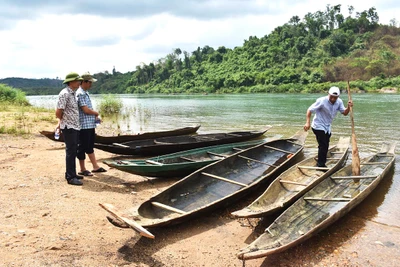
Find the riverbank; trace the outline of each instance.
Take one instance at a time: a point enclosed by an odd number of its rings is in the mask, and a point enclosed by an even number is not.
[[[242,262],[235,257],[238,250],[255,239],[256,235],[261,233],[273,218],[267,218],[253,229],[247,220],[234,219],[229,215],[231,211],[241,208],[252,200],[256,194],[227,209],[216,211],[206,216],[176,226],[151,230],[157,237],[153,240],[139,237],[133,230],[116,228],[106,220],[107,213],[99,207],[97,203],[110,203],[121,209],[128,209],[134,207],[176,181],[175,179],[161,180],[149,180],[143,177],[106,168],[108,172],[85,178],[83,187],[68,185],[63,178],[65,153],[63,144],[54,142],[38,134],[38,130],[53,130],[54,123],[51,119],[32,123],[29,127],[31,133],[24,136],[0,135],[0,206],[1,210],[0,233],[0,257],[2,266],[181,266],[242,266]],[[280,254],[263,259],[247,261],[245,266],[397,266],[400,261],[400,229],[395,226],[384,224],[364,214],[375,214],[374,207],[371,203],[382,202],[393,178],[387,176],[385,181],[360,205],[356,209],[323,232],[301,245]],[[116,155],[96,150],[96,156],[100,162]],[[42,117],[46,113],[24,114],[29,117]],[[257,225],[257,220],[251,220],[252,225]]]

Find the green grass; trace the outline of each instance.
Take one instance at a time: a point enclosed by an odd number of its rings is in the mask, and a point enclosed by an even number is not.
[[[31,106],[23,106],[16,104],[12,103],[0,102],[0,134],[6,134],[22,136],[35,132],[42,129],[42,127],[46,128],[50,126],[47,124],[56,125],[57,121],[54,114],[54,111],[48,109],[38,108]]]
[[[56,124],[57,122],[56,116],[48,114],[50,115],[44,115],[33,118],[33,122],[47,121],[48,122]]]
[[[58,121],[55,118],[54,111],[44,108],[39,108],[31,106],[29,102],[26,98],[25,93],[18,89],[13,88],[6,85],[0,84],[0,134],[23,135],[29,134],[42,125],[40,122],[48,122],[55,125]]]
[[[19,135],[25,135],[31,133],[29,130],[27,132],[25,129],[18,127],[14,126],[8,127],[4,126],[0,126],[0,134],[4,134]]]

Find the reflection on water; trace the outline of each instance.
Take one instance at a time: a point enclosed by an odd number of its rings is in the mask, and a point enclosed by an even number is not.
[[[106,124],[110,125],[124,133],[148,132],[202,124],[199,133],[205,133],[242,130],[261,130],[267,125],[274,126],[266,135],[282,134],[285,138],[291,136],[305,124],[305,111],[317,98],[324,95],[316,94],[250,94],[242,95],[119,95],[125,107],[119,117],[103,118]],[[400,105],[400,94],[353,94],[355,130],[361,159],[373,152],[377,152],[384,141],[400,141],[400,117],[398,113]],[[392,182],[386,192],[378,191],[385,195],[383,202],[367,200],[371,207],[370,211],[379,210],[373,220],[392,225],[400,226],[400,209],[396,206],[400,201],[400,167],[395,165],[393,176],[384,178]],[[332,143],[336,142],[339,136],[351,136],[350,118],[338,114],[332,126]],[[55,108],[57,96],[28,96],[30,103],[36,106]],[[306,147],[316,147],[316,142],[314,136],[311,132],[306,141]],[[95,109],[103,97],[100,95],[92,95],[92,101]],[[342,99],[346,104],[348,95],[342,95]],[[400,147],[396,152],[400,156]],[[364,217],[370,217],[366,213]]]

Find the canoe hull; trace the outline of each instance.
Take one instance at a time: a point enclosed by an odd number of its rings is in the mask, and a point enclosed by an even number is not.
[[[243,260],[259,258],[284,251],[301,243],[315,235],[342,217],[364,200],[377,186],[393,167],[395,159],[394,150],[394,145],[390,145],[393,149],[385,153],[379,153],[367,159],[361,163],[361,175],[365,175],[364,179],[358,180],[341,178],[351,176],[352,170],[352,166],[348,165],[324,180],[298,200],[276,219],[266,230],[266,232],[259,237],[252,243],[238,254],[238,258]],[[366,162],[375,162],[378,166],[362,164]],[[375,176],[375,178],[368,178],[368,176]],[[378,161],[385,164],[379,165]]]
[[[241,149],[246,149],[266,141],[266,139],[246,142],[229,144],[194,149],[156,157],[145,160],[133,160],[121,161],[109,160],[103,162],[111,167],[115,168],[119,170],[134,174],[146,176],[163,178],[172,177],[183,177],[199,169],[217,161],[223,158],[238,152]]]
[[[231,156],[200,169],[172,185],[167,189],[141,204],[136,213],[130,214],[141,226],[149,228],[171,225],[181,223],[190,219],[210,212],[216,209],[229,206],[230,205],[259,187],[264,185],[271,179],[275,177],[292,163],[303,150],[304,141],[307,133],[302,130],[302,135],[297,137],[300,139],[280,139],[264,143],[237,153]]]
[[[264,193],[248,206],[231,214],[237,217],[256,218],[272,214],[287,207],[295,202],[299,198],[321,181],[344,166],[348,156],[350,138],[340,138],[337,144],[328,150],[328,160],[326,164],[328,168],[319,169],[315,168],[317,155],[313,155],[291,167],[283,173],[272,182]]]
[[[269,128],[263,131],[234,132],[230,133],[208,134],[203,134],[191,136],[182,136],[168,137],[156,139],[148,139],[144,140],[111,145],[105,144],[99,144],[95,143],[94,147],[110,153],[124,155],[151,156],[162,155],[192,149],[203,147],[233,143],[242,142],[261,137]],[[216,138],[213,141],[212,138]]]
[[[196,170],[215,162],[217,160],[207,160],[209,161],[193,162],[184,163],[176,164],[172,164],[160,166],[154,166],[144,165],[135,167],[131,166],[125,166],[121,164],[112,164],[105,162],[104,163],[111,167],[115,168],[122,171],[138,175],[153,177],[163,178],[176,177],[181,177],[189,174]]]
[[[95,135],[95,143],[105,144],[120,143],[138,140],[142,140],[152,138],[156,138],[173,136],[193,134],[197,132],[201,125],[197,125],[193,127],[188,127],[180,128],[172,130],[155,132],[150,132],[134,135],[125,135],[111,136],[107,136]],[[62,133],[60,133],[60,138],[56,140],[54,137],[54,131],[40,131],[41,134],[53,141],[64,142],[64,139]]]

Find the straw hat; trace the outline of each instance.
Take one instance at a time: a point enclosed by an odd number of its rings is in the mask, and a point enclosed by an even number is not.
[[[85,82],[86,80],[91,82],[95,82],[98,80],[96,79],[88,72],[85,73],[81,76]]]

